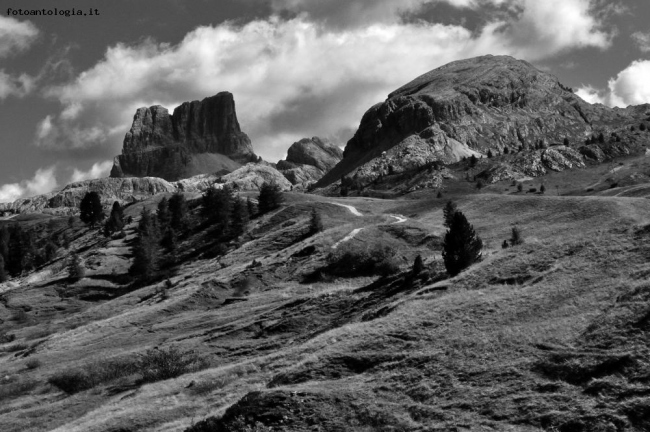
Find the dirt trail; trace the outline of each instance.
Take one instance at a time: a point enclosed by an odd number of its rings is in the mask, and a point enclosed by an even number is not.
[[[348,234],[348,235],[341,240],[336,243],[332,246],[332,249],[336,249],[339,245],[352,239],[361,231],[364,229],[362,228],[358,228],[353,230]]]
[[[350,205],[348,205],[337,203],[333,203],[332,201],[331,205],[332,204],[347,208],[351,213],[357,216],[362,216],[364,215],[360,212],[354,207]]]
[[[405,216],[396,214],[388,214],[387,216],[397,219],[397,221],[393,222],[393,224],[397,224],[405,222],[407,219]]]

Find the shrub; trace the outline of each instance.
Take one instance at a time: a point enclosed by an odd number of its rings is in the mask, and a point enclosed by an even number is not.
[[[517,188],[518,192],[522,192],[523,190],[523,184],[521,183],[517,183]]]
[[[508,241],[506,240],[504,240],[502,244],[502,248],[505,249],[509,247]]]
[[[479,190],[481,190],[484,186],[483,180],[479,179],[476,184],[476,188]]]
[[[365,248],[363,248],[346,244],[329,254],[327,257],[328,266],[326,271],[331,274],[348,277],[379,274],[383,276],[393,274],[399,271],[399,266],[395,259],[396,252],[394,248],[379,243],[375,243]]]
[[[529,188],[528,192],[531,193],[536,193],[537,191],[537,189],[535,188]]]
[[[74,253],[70,258],[68,265],[68,275],[70,280],[75,281],[79,280],[85,276],[85,269],[81,265],[80,258],[78,254]]]
[[[545,193],[546,188],[544,184],[543,183],[540,187],[540,193],[543,194]]]
[[[510,245],[513,246],[519,245],[524,243],[523,237],[519,228],[515,226],[516,227],[512,227],[511,234]]]
[[[202,360],[193,352],[183,352],[175,347],[171,347],[167,349],[156,349],[148,350],[141,358],[138,364],[139,373],[141,373],[143,382],[153,382],[177,377],[186,373],[207,367],[207,363]]]
[[[447,271],[451,276],[455,276],[463,270],[481,259],[482,241],[471,226],[462,212],[458,211],[454,214],[452,222],[444,238],[442,255]]]
[[[95,385],[89,375],[83,370],[67,370],[58,373],[48,378],[48,382],[68,394],[72,394],[92,388]]]
[[[31,359],[29,359],[25,364],[26,368],[32,370],[37,368],[41,366],[42,363],[37,359],[33,358]]]
[[[489,150],[488,151],[487,156],[488,158],[492,158],[493,157],[493,153],[491,149]]]
[[[439,191],[438,190],[437,195],[436,197],[438,198],[442,198],[443,196],[441,191]]]
[[[639,130],[641,131],[645,131],[646,129],[646,125],[643,123],[642,122],[639,126]]]

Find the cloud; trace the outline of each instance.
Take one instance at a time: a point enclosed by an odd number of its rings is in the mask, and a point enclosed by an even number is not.
[[[610,105],[622,107],[629,105],[636,105],[646,103],[650,103],[650,82],[648,78],[650,75],[650,60],[637,60],[621,72],[614,78],[610,79],[608,83]]]
[[[626,68],[608,81],[607,88],[603,88],[599,89],[589,85],[585,85],[578,89],[576,92],[581,98],[590,103],[602,103],[609,106],[625,107],[629,105],[637,105],[650,103],[650,82],[647,80],[650,75],[650,60],[636,60]]]
[[[650,33],[636,32],[631,35],[632,39],[638,47],[640,51],[645,52],[650,52]]]
[[[40,31],[30,21],[20,21],[13,18],[0,15],[0,58],[8,56],[27,49],[36,39]]]
[[[22,181],[17,183],[7,184],[0,186],[0,202],[11,202],[17,199],[38,195],[50,192],[57,187],[57,182],[55,176],[55,167],[54,166],[47,168],[39,168],[32,179]]]
[[[60,100],[62,110],[43,119],[35,134],[37,145],[54,149],[95,149],[119,154],[122,138],[130,126],[133,114],[138,107],[160,104],[171,109],[184,101],[203,98],[225,90],[234,93],[240,125],[251,137],[255,151],[266,159],[275,160],[283,156],[291,143],[307,136],[328,137],[339,143],[349,138],[366,109],[385,98],[387,94],[419,75],[454,60],[487,54],[507,54],[533,61],[578,47],[591,46],[606,47],[610,37],[599,29],[599,22],[589,14],[588,0],[520,1],[521,6],[511,18],[490,22],[478,34],[458,25],[446,25],[421,21],[405,23],[399,20],[399,14],[409,8],[415,10],[428,0],[389,1],[372,0],[320,2],[309,0],[277,0],[272,3],[276,9],[287,8],[302,13],[288,20],[275,16],[240,26],[230,23],[196,28],[175,46],[148,40],[135,45],[118,44],[107,49],[103,59],[65,84],[48,88],[45,95]],[[344,12],[353,21],[362,16],[369,22],[363,25],[331,27],[330,22]],[[471,0],[447,0],[457,6],[474,7]],[[488,0],[493,3],[514,3]]]
[[[71,177],[70,178],[69,183],[77,182],[85,180],[102,178],[107,177],[112,167],[112,161],[108,161],[100,162],[93,164],[91,168],[87,171],[82,171],[76,168],[75,167]]]
[[[22,74],[18,77],[8,74],[2,69],[0,69],[0,101],[10,96],[23,97],[31,92],[35,87],[35,80],[26,74]]]
[[[593,104],[599,103],[604,104],[607,102],[605,97],[603,96],[601,91],[592,86],[588,85],[584,85],[576,90],[575,93],[577,95],[587,102]]]

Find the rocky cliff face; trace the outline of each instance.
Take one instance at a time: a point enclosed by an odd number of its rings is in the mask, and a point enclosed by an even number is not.
[[[175,109],[172,115],[163,106],[155,106],[137,109],[131,128],[124,138],[122,154],[115,158],[110,177],[138,177],[153,176],[172,181],[203,173],[224,170],[229,172],[256,158],[249,137],[241,131],[236,115],[233,95],[227,92],[223,92],[203,100],[184,103]]]
[[[288,150],[287,155],[287,159],[279,161],[276,168],[294,185],[304,187],[319,180],[326,173],[342,160],[343,153],[338,147],[331,143],[314,136],[313,138],[305,138],[293,144]]]
[[[93,191],[98,192],[104,205],[108,207],[116,201],[124,204],[145,199],[160,193],[177,191],[177,186],[162,179],[158,178],[144,177],[146,178],[109,178],[88,180],[69,184],[59,191],[28,198],[17,200],[11,203],[0,203],[0,212],[24,213],[39,212],[54,214],[74,214],[78,212],[79,204],[87,192]]]
[[[581,150],[577,157],[599,159],[602,155],[640,152],[648,136],[638,136],[630,131],[648,116],[650,106],[631,107],[626,109],[613,109],[600,105],[591,105],[582,100],[553,76],[538,70],[528,63],[505,56],[486,56],[451,63],[423,75],[388,95],[387,100],[370,108],[364,115],[358,130],[346,146],[343,160],[318,182],[318,186],[328,185],[346,175],[354,176],[363,183],[370,183],[390,169],[399,172],[438,161],[452,163],[472,154],[486,156],[489,150],[496,154],[522,152],[519,162],[513,161],[510,168],[515,171],[544,171],[526,169],[524,165],[541,164],[547,169],[561,168],[562,163],[544,162],[556,157],[556,152],[544,153],[537,150],[568,143],[569,147],[583,147],[587,138],[603,134],[604,140],[595,147]],[[384,158],[380,164],[377,158]]]

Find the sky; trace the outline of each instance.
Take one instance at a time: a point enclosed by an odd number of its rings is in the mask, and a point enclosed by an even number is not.
[[[272,163],[285,157],[288,146],[304,137],[319,136],[344,146],[356,129],[364,112],[397,88],[424,73],[452,61],[488,54],[514,56],[553,74],[589,102],[620,107],[650,102],[650,2],[646,0],[175,0],[104,1],[92,0],[1,0],[0,13],[0,203],[55,190],[71,182],[107,176],[138,107],[161,104],[171,110],[185,101],[199,100],[225,90],[233,93],[241,129],[249,135],[256,153]]]

